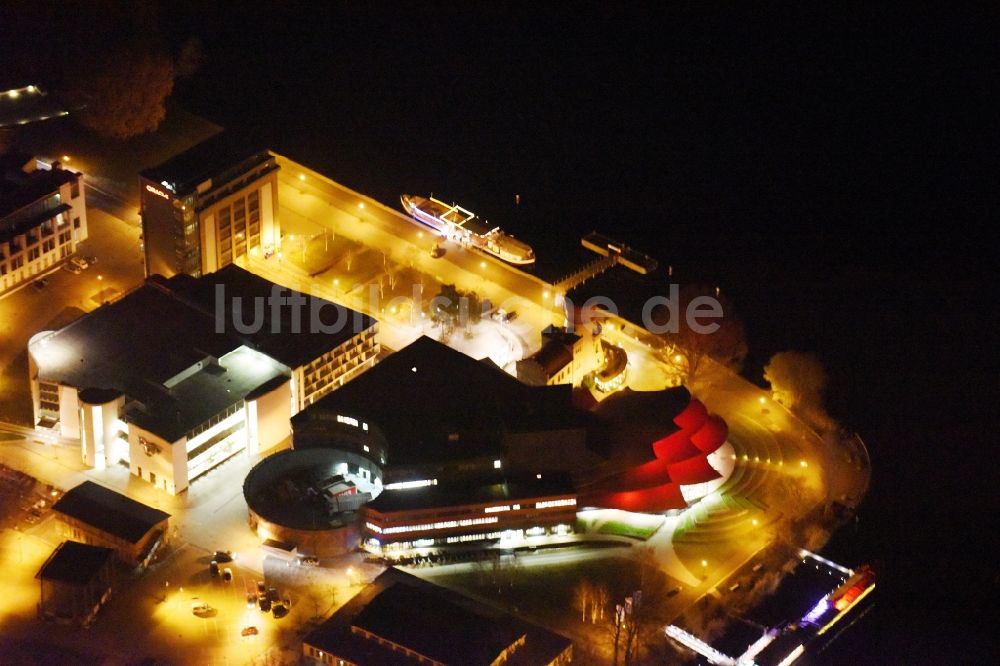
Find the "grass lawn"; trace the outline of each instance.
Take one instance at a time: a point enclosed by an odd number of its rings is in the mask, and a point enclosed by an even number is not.
[[[594,635],[595,625],[582,622],[580,611],[575,608],[574,599],[576,587],[584,580],[604,585],[609,593],[609,614],[613,607],[636,588],[639,578],[639,567],[635,559],[616,554],[571,562],[536,566],[530,564],[530,555],[521,557],[526,563],[506,566],[494,576],[489,566],[473,567],[471,571],[432,577],[432,581],[460,590],[465,590],[500,604],[552,629],[570,636]],[[666,577],[662,575],[663,581],[657,581],[661,586],[666,585]]]
[[[652,536],[663,523],[662,517],[657,523],[646,525],[641,525],[631,524],[619,521],[607,521],[596,531],[600,534],[603,534],[630,537],[645,540]]]

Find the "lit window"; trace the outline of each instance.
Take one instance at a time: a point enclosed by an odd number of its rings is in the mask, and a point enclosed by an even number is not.
[[[501,469],[501,460],[497,459],[496,461],[495,459],[493,465],[494,469]]]

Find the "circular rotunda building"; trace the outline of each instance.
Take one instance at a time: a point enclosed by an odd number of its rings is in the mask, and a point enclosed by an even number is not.
[[[358,510],[381,491],[382,469],[367,456],[340,448],[325,447],[281,451],[264,459],[251,469],[244,482],[244,494],[248,507],[250,525],[262,540],[272,540],[296,546],[298,553],[322,557],[331,557],[356,550],[360,540],[357,523]]]

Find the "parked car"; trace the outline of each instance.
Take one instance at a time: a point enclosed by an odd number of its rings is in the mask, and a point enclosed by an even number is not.
[[[220,563],[227,563],[233,561],[233,554],[231,550],[216,550],[213,555],[214,560]]]
[[[251,609],[255,607],[257,602],[257,595],[251,592],[246,594],[247,608]]]
[[[223,578],[224,582],[231,582],[233,578],[233,573],[231,568],[227,567],[223,569]]]
[[[205,602],[201,601],[194,601],[192,604],[192,613],[199,617],[209,617],[216,614],[216,609]]]
[[[43,289],[47,284],[47,278],[39,278],[32,283],[33,288],[39,291]]]
[[[289,612],[287,607],[286,607],[281,603],[277,603],[272,606],[272,614],[274,618],[280,618],[286,616]]]
[[[257,593],[257,598],[262,599],[267,597],[267,589],[264,581],[257,581],[256,587]]]
[[[258,635],[258,630],[256,626],[249,626],[242,629],[241,634],[243,637],[254,636]]]
[[[212,560],[209,565],[209,571],[211,576],[218,576],[220,571],[218,562],[216,560]]]
[[[72,257],[68,262],[81,270],[87,269],[89,266],[88,262],[82,257]]]
[[[505,320],[507,313],[503,308],[498,308],[490,313],[490,318],[495,321],[500,322]]]
[[[298,559],[298,565],[309,566],[319,566],[319,558],[314,556],[303,556]]]
[[[84,260],[90,265],[94,265],[98,263],[98,258],[92,255],[88,255],[83,257]]]
[[[516,311],[509,311],[505,316],[502,321],[508,322],[512,321],[517,318],[518,314]]]
[[[266,596],[265,596],[258,599],[258,604],[261,611],[266,613],[271,610],[271,600]]]
[[[83,271],[79,267],[69,262],[62,265],[62,269],[75,274],[79,274]]]

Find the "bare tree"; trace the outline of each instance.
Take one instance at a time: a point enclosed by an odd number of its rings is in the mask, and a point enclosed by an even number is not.
[[[591,613],[593,623],[604,620],[606,611],[610,600],[609,592],[606,586],[602,584],[595,584],[592,589],[592,597],[593,599]]]
[[[581,621],[586,622],[593,602],[594,594],[594,588],[590,581],[582,577],[574,588],[573,597],[574,608],[581,611]]]
[[[686,386],[690,387],[701,377],[709,358],[731,369],[738,370],[746,356],[747,348],[743,324],[736,316],[733,306],[717,290],[691,284],[679,290],[678,312],[672,313],[654,309],[651,314],[654,323],[661,326],[671,324],[661,336],[665,344],[658,351],[658,356],[675,374],[679,375]],[[697,311],[698,299],[709,299],[721,304],[722,317],[717,318],[692,318],[689,314]],[[708,325],[714,330],[707,332],[702,329]]]
[[[307,587],[303,599],[309,616],[306,629],[322,622],[331,614],[337,603],[337,589],[335,585],[329,584],[314,584]]]
[[[358,253],[356,249],[350,246],[344,253],[343,258],[347,272],[349,272],[352,270],[352,266],[354,262],[357,257]]]
[[[620,602],[616,603],[611,619],[611,632],[613,644],[613,664],[616,666],[620,663],[629,666],[639,662],[647,644],[659,633],[663,622],[666,582],[666,577],[660,569],[653,550],[649,548],[641,548],[636,553],[635,562],[637,566],[625,582],[632,590],[622,597]]]

